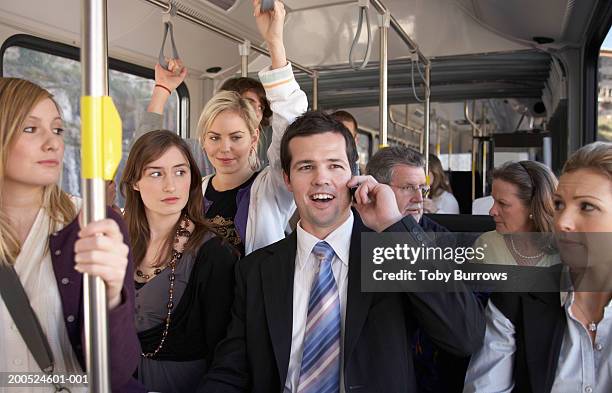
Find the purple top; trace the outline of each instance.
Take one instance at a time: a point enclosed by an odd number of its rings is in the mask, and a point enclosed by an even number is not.
[[[236,196],[236,200],[237,210],[234,219],[234,226],[243,242],[246,237],[246,231],[248,216],[250,201],[250,195],[255,176],[252,176],[244,187],[239,189]],[[204,197],[204,209],[206,213],[212,204],[213,203]],[[211,178],[208,185],[210,188],[211,184],[212,178]]]
[[[78,238],[79,226],[77,218],[61,230],[52,234],[49,243],[53,267],[61,299],[65,324],[72,347],[82,368],[85,369],[84,326],[83,292],[82,287],[83,275],[74,269],[74,244]],[[117,307],[108,313],[109,329],[109,352],[111,387],[113,392],[140,392],[145,391],[132,377],[137,367],[141,350],[134,324],[134,299],[133,266],[131,251],[128,257],[128,264],[122,292],[122,301]],[[107,216],[117,222],[125,240],[129,238],[122,218],[110,208],[107,211]]]

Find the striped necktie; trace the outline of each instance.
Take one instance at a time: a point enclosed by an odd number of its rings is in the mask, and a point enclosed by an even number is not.
[[[340,369],[340,353],[341,321],[339,297],[337,285],[333,274],[331,265],[335,254],[331,246],[323,241],[316,244],[313,250],[319,264],[319,269],[312,286],[309,299],[307,318],[304,340],[304,346],[298,388],[298,393],[339,393]]]

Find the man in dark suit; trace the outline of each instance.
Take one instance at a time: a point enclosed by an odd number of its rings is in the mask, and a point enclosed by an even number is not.
[[[200,388],[200,392],[301,392],[367,392],[402,393],[416,391],[411,341],[417,327],[425,330],[438,345],[457,355],[467,356],[480,347],[484,334],[484,322],[481,305],[469,292],[441,293],[361,293],[361,233],[369,231],[408,232],[419,244],[425,235],[412,217],[404,217],[399,211],[392,189],[369,176],[352,176],[351,166],[357,155],[354,139],[343,125],[328,115],[310,111],[299,118],[287,130],[281,142],[281,161],[286,184],[293,193],[301,219],[295,232],[286,239],[254,252],[238,263],[236,271],[236,293],[232,319],[227,335],[217,348],[214,361]],[[353,212],[349,187],[358,186],[354,194]]]

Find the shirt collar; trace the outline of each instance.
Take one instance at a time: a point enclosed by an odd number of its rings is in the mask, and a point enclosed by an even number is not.
[[[301,226],[301,222],[298,222],[297,229],[297,254],[296,269],[301,269],[311,253],[315,245],[319,242],[324,240],[331,246],[337,256],[344,265],[348,266],[349,254],[351,237],[354,218],[352,211],[346,221],[333,231],[324,239],[320,239],[304,230]]]

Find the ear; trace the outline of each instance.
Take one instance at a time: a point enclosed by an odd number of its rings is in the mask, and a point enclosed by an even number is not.
[[[292,187],[291,185],[289,176],[283,171],[283,177],[285,184],[286,185],[288,190],[293,193]]]
[[[133,190],[138,191],[140,191],[139,187],[137,183],[136,183],[132,185]]]
[[[258,143],[260,136],[260,129],[258,128],[256,129],[255,129],[252,135],[252,142],[254,147],[257,148]]]

